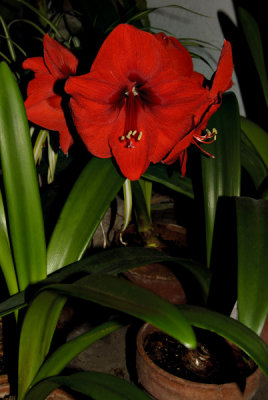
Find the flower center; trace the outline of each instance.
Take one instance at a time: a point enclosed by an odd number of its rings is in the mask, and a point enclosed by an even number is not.
[[[125,99],[126,115],[124,131],[124,135],[120,137],[119,140],[126,143],[126,148],[135,148],[135,144],[141,140],[143,132],[138,130],[137,125],[137,117],[138,109],[141,105],[141,101],[138,89],[135,81],[124,93]]]

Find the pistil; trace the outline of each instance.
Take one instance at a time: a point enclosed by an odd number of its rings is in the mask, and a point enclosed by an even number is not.
[[[139,103],[141,101],[138,90],[134,83],[133,85],[124,92],[125,99],[126,115],[124,133],[119,139],[122,142],[126,141],[126,148],[135,148],[135,144],[141,140],[142,136],[142,131],[138,131],[137,126],[137,115]]]

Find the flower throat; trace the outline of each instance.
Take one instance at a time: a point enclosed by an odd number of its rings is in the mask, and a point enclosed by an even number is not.
[[[125,98],[126,116],[124,131],[124,135],[120,137],[120,142],[126,142],[126,148],[135,148],[135,144],[141,140],[143,132],[137,130],[137,114],[138,110],[137,110],[140,100],[138,91],[134,83],[130,88],[130,90],[126,90],[124,94]]]

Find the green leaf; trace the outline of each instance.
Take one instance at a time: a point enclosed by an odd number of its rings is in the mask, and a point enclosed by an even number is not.
[[[15,0],[27,7],[37,15],[40,19],[42,21],[49,26],[50,26],[51,30],[55,32],[60,38],[63,38],[63,36],[59,30],[57,29],[56,25],[51,22],[46,16],[44,16],[42,12],[41,12],[26,1],[24,0]]]
[[[123,226],[121,230],[123,231],[126,229],[130,222],[132,214],[132,194],[131,181],[128,179],[126,179],[123,186],[124,204],[124,222]]]
[[[150,165],[149,167],[143,175],[143,178],[162,184],[167,187],[171,189],[187,196],[192,199],[194,198],[193,190],[192,185],[191,179],[187,177],[180,177],[179,172],[176,171],[169,174],[166,166],[162,164],[157,164],[155,165]]]
[[[238,261],[238,319],[258,334],[260,334],[268,314],[268,296],[267,292],[268,272],[267,264],[268,256],[268,248],[267,244],[268,230],[268,200],[257,200],[250,198],[241,197],[236,199],[237,229]]]
[[[49,243],[47,254],[47,272],[49,274],[64,266],[80,259],[87,247],[89,242],[102,219],[110,204],[124,183],[125,178],[118,172],[111,159],[92,158],[88,163],[80,175],[66,201]]]
[[[238,321],[231,318],[207,309],[200,307],[189,305],[184,305],[178,307],[187,320],[194,326],[214,332],[223,337],[229,340],[240,348],[251,357],[268,377],[268,345],[257,335],[254,332]]]
[[[26,395],[25,400],[44,400],[50,392],[60,386],[66,386],[75,391],[89,396],[95,400],[150,400],[150,396],[143,391],[127,381],[111,375],[99,372],[80,372],[67,376],[59,376],[51,378],[42,382],[37,385]]]
[[[23,291],[11,296],[6,300],[0,303],[0,317],[2,317],[11,313],[14,312],[14,311],[24,307],[27,305],[25,298],[25,292]]]
[[[262,129],[259,125],[250,120],[245,118],[246,117],[241,117],[241,128],[243,132],[259,154],[261,158],[265,164],[266,168],[268,168],[268,133]]]
[[[141,178],[138,182],[142,190],[143,194],[146,204],[147,212],[150,217],[151,215],[151,210],[152,192],[152,182],[149,181]]]
[[[260,189],[259,188],[267,176],[268,174],[268,169],[256,149],[252,144],[242,130],[241,154],[241,159],[242,165],[246,170],[249,174],[252,179],[256,189]]]
[[[32,382],[31,387],[35,385],[40,382],[40,381],[58,374],[67,366],[67,364],[81,352],[86,349],[92,344],[98,340],[120,328],[123,325],[115,321],[110,321],[104,323],[97,327],[65,343],[55,350],[43,364]]]
[[[40,280],[46,277],[46,250],[42,212],[38,185],[27,119],[22,97],[17,84],[10,69],[4,61],[0,65],[0,81],[1,85],[0,98],[0,154],[8,216],[8,223],[15,262],[16,271],[18,279],[20,290],[25,289],[29,284]]]
[[[195,347],[196,343],[195,336],[192,330],[175,306],[151,292],[120,278],[101,274],[96,274],[84,278],[73,284],[56,284],[44,287],[42,290],[49,289],[57,292],[65,296],[72,296],[97,303],[107,307],[113,308],[149,322],[168,333],[175,338],[181,341],[188,347]]]
[[[14,49],[13,42],[11,40],[10,36],[9,31],[4,20],[0,14],[0,22],[2,26],[5,36],[7,43],[7,44],[12,61],[16,62],[16,54]]]
[[[152,229],[152,223],[151,216],[148,211],[148,207],[147,198],[145,197],[145,193],[143,189],[142,185],[140,185],[140,181],[133,181],[132,184],[133,207],[133,210],[135,213],[136,222],[137,228],[140,233],[143,232],[151,231]]]
[[[57,283],[67,281],[75,281],[79,277],[89,274],[103,273],[108,274],[118,274],[124,271],[150,263],[161,262],[171,262],[177,264],[178,268],[182,267],[191,273],[199,283],[203,291],[204,297],[207,296],[210,284],[210,271],[194,261],[183,258],[164,255],[155,249],[135,247],[126,248],[108,249],[69,265],[61,269],[50,275],[39,284]],[[8,314],[16,309],[27,305],[25,297],[25,292],[21,292],[0,304],[0,316]]]
[[[241,24],[249,47],[260,79],[263,91],[265,98],[267,108],[268,106],[268,82],[266,69],[263,49],[260,31],[257,23],[250,13],[240,6],[238,9],[238,17]]]
[[[206,239],[207,265],[210,266],[210,261],[216,209],[219,196],[238,196],[240,193],[240,178],[241,174],[240,151],[240,122],[238,104],[234,93],[228,93],[223,96],[222,104],[215,114],[209,119],[208,127],[211,131],[214,127],[218,130],[217,140],[209,146],[209,152],[216,158],[209,158],[202,156],[201,164],[204,202],[204,208],[206,228]]]
[[[48,353],[58,318],[66,300],[66,298],[54,292],[42,291],[33,301],[29,307],[24,318],[20,336],[19,351],[18,382],[18,400],[22,400],[36,374]]]
[[[12,256],[9,239],[7,230],[5,213],[2,196],[1,189],[0,191],[0,266],[5,279],[6,284],[10,295],[12,295],[18,292],[18,284]]]

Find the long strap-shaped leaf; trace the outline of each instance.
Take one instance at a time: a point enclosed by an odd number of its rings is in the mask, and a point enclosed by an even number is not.
[[[238,196],[240,193],[240,176],[241,172],[240,155],[240,124],[238,104],[235,96],[232,92],[224,95],[222,104],[218,111],[211,117],[208,127],[211,131],[214,127],[218,130],[217,140],[209,146],[209,152],[213,154],[215,158],[207,158],[203,156],[201,161],[202,169],[202,175],[206,232],[206,241],[207,265],[210,266],[210,260],[215,217],[218,198],[220,196]]]
[[[173,171],[170,175],[167,170],[167,167],[159,163],[155,165],[150,165],[149,167],[143,175],[144,178],[149,180],[155,182],[162,184],[167,187],[188,197],[193,199],[194,197],[191,178],[187,177],[181,178],[178,171]]]
[[[268,174],[268,168],[265,164],[260,154],[256,149],[243,130],[243,127],[241,123],[241,133],[242,135],[241,140],[241,162],[243,166],[250,176],[254,184],[256,189],[259,189],[265,180]],[[267,136],[267,148],[268,146],[268,133]],[[252,133],[255,138],[254,131]],[[267,158],[268,161],[268,156]],[[268,155],[268,151],[267,154]]]
[[[81,258],[88,244],[110,204],[120,189],[124,182],[124,177],[118,172],[111,159],[106,159],[92,158],[88,163],[80,175],[67,199],[58,221],[54,230],[48,246],[47,261],[47,272],[49,274],[62,267],[78,260]]]
[[[122,233],[127,228],[130,222],[132,214],[132,194],[131,181],[128,179],[126,179],[123,186],[124,204],[124,221],[123,225],[121,229]]]
[[[37,179],[27,119],[22,97],[17,84],[12,73],[6,63],[2,62],[0,68],[0,153],[8,215],[8,222],[11,238],[11,242],[14,255],[16,269],[20,290],[25,289],[29,284],[40,280],[46,278],[46,252],[43,220]]]
[[[86,395],[95,400],[149,400],[152,398],[143,391],[127,381],[111,375],[99,372],[79,372],[68,376],[56,376],[42,382],[37,385],[26,395],[25,400],[44,400],[50,392],[60,386],[66,386],[73,390]]]
[[[108,249],[102,252],[83,259],[65,267],[48,276],[45,281],[41,282],[40,284],[58,283],[66,281],[74,281],[77,276],[100,273],[111,274],[115,275],[132,268],[138,267],[149,263],[160,262],[171,262],[177,265],[178,268],[183,267],[192,274],[199,283],[205,298],[207,297],[209,289],[211,276],[210,271],[205,268],[200,264],[188,259],[177,257],[172,257],[162,254],[154,249],[148,248],[137,248],[125,247],[127,248]],[[18,308],[26,306],[25,292],[21,292],[16,295],[11,297],[0,304],[0,316],[6,315]]]
[[[67,366],[69,362],[85,349],[98,340],[111,333],[123,326],[123,325],[118,322],[114,321],[110,321],[102,324],[67,342],[62,345],[56,350],[51,354],[41,367],[31,385],[31,387],[43,380],[58,374]]]
[[[179,306],[180,310],[187,319],[193,326],[209,330],[229,340],[235,344],[251,357],[268,377],[268,345],[257,335],[254,332],[238,321],[231,318],[204,308],[190,305]]]
[[[267,243],[268,233],[268,200],[257,200],[250,198],[241,197],[236,199],[237,229],[238,259],[238,319],[258,334],[260,334],[268,314],[268,294],[267,290],[268,274],[268,247]]]
[[[9,239],[7,230],[5,213],[3,203],[2,194],[0,190],[0,266],[5,279],[6,284],[10,295],[12,295],[18,292],[18,286],[16,274],[12,256]]]
[[[260,79],[263,91],[265,98],[267,108],[268,106],[268,83],[267,72],[265,64],[265,61],[260,32],[258,25],[256,21],[251,14],[241,7],[238,7],[238,16],[248,43],[258,74]]]
[[[241,128],[242,130],[250,141],[259,154],[266,166],[267,169],[268,167],[268,133],[257,124],[247,118],[241,117]]]
[[[18,383],[18,400],[22,400],[49,351],[51,342],[60,313],[67,298],[56,293],[44,291],[35,298],[26,313],[23,323],[21,331],[19,347]]]
[[[196,343],[195,336],[190,326],[175,306],[151,292],[120,278],[102,274],[95,274],[82,279],[73,284],[57,284],[46,286],[42,290],[50,289],[57,292],[65,296],[72,296],[89,301],[95,302],[104,306],[113,308],[149,322],[168,333],[175,338],[182,342],[190,348],[195,347]]]

